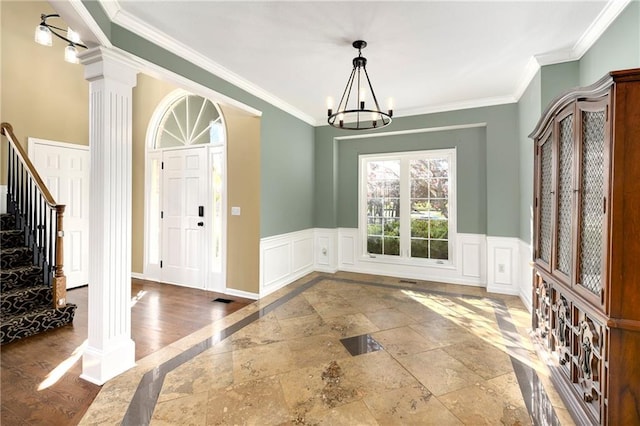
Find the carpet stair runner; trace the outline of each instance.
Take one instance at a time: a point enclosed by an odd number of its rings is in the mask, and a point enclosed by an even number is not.
[[[1,214],[0,219],[0,326],[0,344],[5,344],[13,341],[72,323],[77,305],[69,304],[59,309],[53,308],[52,292],[51,288],[44,284],[44,280],[42,268],[33,264],[33,251],[24,245],[24,239],[22,231],[15,229],[15,220],[12,214]]]

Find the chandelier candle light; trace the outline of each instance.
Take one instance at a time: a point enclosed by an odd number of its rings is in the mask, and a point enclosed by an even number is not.
[[[359,130],[367,130],[385,127],[391,123],[393,111],[390,100],[387,112],[381,111],[367,72],[366,67],[367,59],[361,55],[361,50],[367,46],[366,42],[362,40],[352,42],[352,46],[358,50],[358,56],[353,59],[353,69],[349,78],[336,112],[333,111],[333,103],[331,98],[328,99],[328,123],[332,126],[340,129]],[[367,94],[372,98],[373,106],[368,109],[366,104]],[[352,95],[354,83],[356,84],[356,92],[355,96]],[[353,100],[350,107],[349,104],[349,99]]]
[[[52,34],[68,43],[64,53],[65,62],[74,63],[78,63],[77,52],[76,46],[87,49],[86,45],[82,44],[78,33],[77,33],[70,28],[65,29],[47,23],[47,19],[54,18],[60,18],[60,15],[56,14],[41,14],[41,23],[36,27],[35,36],[35,41],[39,44],[46,46],[52,46]],[[66,33],[66,37],[59,33],[60,32]]]

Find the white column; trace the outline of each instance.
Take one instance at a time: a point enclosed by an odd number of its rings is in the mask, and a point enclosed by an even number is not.
[[[100,385],[135,365],[135,344],[131,337],[131,209],[132,175],[132,89],[136,83],[136,69],[119,53],[100,47],[85,52],[79,57],[85,68],[85,77],[90,83],[90,134],[89,138],[90,154],[89,284],[88,289],[88,344],[83,356],[83,379]]]

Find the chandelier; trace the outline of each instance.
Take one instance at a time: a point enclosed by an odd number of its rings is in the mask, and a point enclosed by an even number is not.
[[[331,99],[328,100],[328,123],[332,126],[340,129],[359,130],[366,130],[385,127],[392,122],[392,108],[390,104],[386,113],[381,110],[366,69],[367,59],[361,55],[361,50],[367,46],[366,42],[362,40],[353,41],[352,46],[358,50],[358,56],[353,59],[353,69],[349,78],[336,112],[334,112]],[[353,93],[353,85],[356,84],[355,95]]]
[[[78,33],[69,28],[65,29],[47,23],[47,20],[51,18],[60,18],[60,15],[56,14],[41,14],[41,23],[36,27],[35,34],[35,41],[39,44],[46,46],[52,46],[52,35],[54,35],[68,44],[64,52],[64,60],[70,63],[78,63],[77,52],[76,46],[87,49],[86,45],[82,44]],[[67,33],[64,37],[60,32]]]

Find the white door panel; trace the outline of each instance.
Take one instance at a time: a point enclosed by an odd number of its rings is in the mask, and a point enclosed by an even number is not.
[[[88,262],[89,256],[88,247],[89,195],[89,147],[33,138],[29,138],[29,157],[54,198],[57,202],[66,206],[64,214],[64,271],[67,278],[67,288],[74,288],[88,283]]]
[[[206,147],[165,151],[162,153],[164,165],[163,174],[163,231],[161,281],[199,288],[205,288],[205,276],[203,268],[205,227],[198,224],[204,224],[206,218],[198,216],[200,206],[206,206]]]

